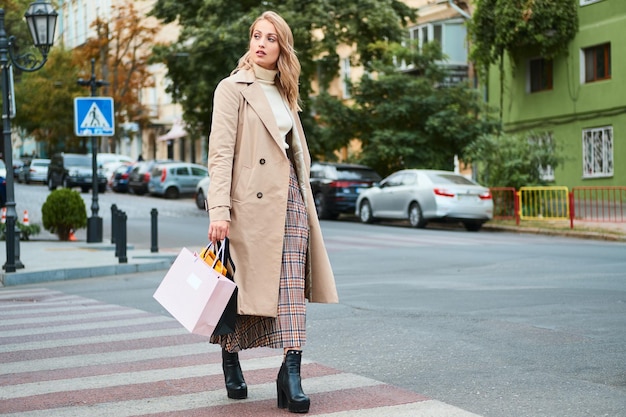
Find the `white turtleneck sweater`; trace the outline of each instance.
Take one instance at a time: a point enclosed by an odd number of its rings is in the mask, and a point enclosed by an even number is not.
[[[269,70],[254,64],[254,70],[256,77],[264,92],[269,102],[276,119],[277,124],[282,138],[283,138],[284,149],[290,148],[286,141],[286,137],[293,127],[293,121],[287,104],[281,95],[275,83],[275,78],[278,72],[277,70]]]

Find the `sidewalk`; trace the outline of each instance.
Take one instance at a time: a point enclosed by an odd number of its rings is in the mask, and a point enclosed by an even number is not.
[[[127,245],[126,263],[120,263],[119,258],[115,256],[115,244],[108,243],[105,239],[102,243],[87,243],[84,238],[77,241],[65,242],[57,240],[33,240],[20,242],[20,253],[19,259],[24,266],[12,273],[0,272],[0,286],[11,286],[50,281],[65,280],[160,270],[167,270],[178,254],[174,249],[160,249],[154,254],[148,249],[135,249],[133,245]],[[2,264],[6,263],[6,242],[2,242]]]
[[[571,237],[594,240],[617,241],[622,241],[626,242],[626,222],[601,222],[579,221],[574,221],[574,228],[570,228],[570,222],[566,220],[522,221],[517,226],[513,220],[494,220],[483,225],[483,230],[498,231],[504,231],[518,233],[527,233]]]

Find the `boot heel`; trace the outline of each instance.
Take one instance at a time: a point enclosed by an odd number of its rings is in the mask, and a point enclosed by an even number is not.
[[[287,408],[287,397],[283,390],[281,389],[280,384],[277,380],[277,406],[279,409],[283,409]]]

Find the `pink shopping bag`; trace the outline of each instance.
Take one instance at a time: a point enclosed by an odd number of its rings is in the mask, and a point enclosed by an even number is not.
[[[191,333],[208,336],[212,334],[230,299],[236,287],[235,283],[217,272],[199,257],[186,248],[183,248],[172,265],[153,296],[165,309]]]

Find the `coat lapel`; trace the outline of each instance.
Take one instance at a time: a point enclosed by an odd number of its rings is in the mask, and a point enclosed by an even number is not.
[[[283,141],[273,112],[270,104],[262,88],[258,82],[255,82],[256,78],[251,70],[242,70],[237,74],[241,74],[241,79],[237,81],[248,83],[248,87],[242,90],[242,96],[258,116],[274,140],[281,150],[283,149]]]

